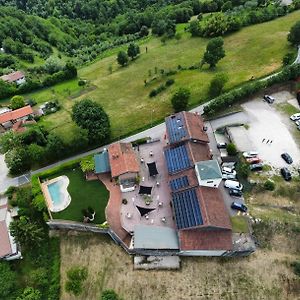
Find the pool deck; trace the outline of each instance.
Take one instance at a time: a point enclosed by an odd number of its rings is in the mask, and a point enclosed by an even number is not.
[[[69,184],[69,179],[67,176],[63,175],[52,179],[51,180],[47,180],[41,183],[41,187],[47,206],[51,213],[52,212],[59,212],[63,210],[67,207],[68,207],[71,201],[71,198],[67,190],[67,188]],[[53,204],[50,193],[48,187],[49,185],[59,181],[63,181],[65,193],[64,192],[65,200],[61,205],[57,206],[53,206]]]

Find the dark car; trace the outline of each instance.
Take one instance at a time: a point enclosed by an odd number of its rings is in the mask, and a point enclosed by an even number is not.
[[[235,209],[243,212],[247,212],[247,208],[248,210],[247,206],[246,206],[243,204],[235,202],[232,202],[231,207],[233,209]]]
[[[282,176],[286,181],[290,181],[292,178],[290,171],[285,167],[283,168],[281,168],[280,171]]]
[[[269,95],[264,95],[264,97],[263,97],[265,101],[271,104],[275,101],[275,98]]]
[[[249,166],[250,170],[253,171],[261,171],[263,168],[263,164],[261,163],[256,163],[258,164],[253,164]]]
[[[242,191],[235,189],[229,189],[229,194],[230,196],[241,197],[242,195]]]
[[[293,163],[293,159],[291,157],[288,153],[282,153],[281,156],[288,164],[292,164]]]
[[[217,148],[220,149],[226,149],[227,145],[227,143],[223,142],[225,143],[217,143]]]

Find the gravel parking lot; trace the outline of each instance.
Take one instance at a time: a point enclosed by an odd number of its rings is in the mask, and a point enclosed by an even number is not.
[[[254,150],[259,151],[259,156],[264,162],[273,166],[274,167],[279,168],[287,165],[280,156],[284,152],[288,152],[292,157],[294,161],[293,166],[299,166],[300,160],[300,150],[289,130],[289,125],[290,121],[288,116],[283,115],[278,111],[276,110],[275,106],[264,102],[260,97],[242,105],[248,116],[249,123],[248,135],[253,145]],[[289,100],[286,93],[287,92],[282,93],[283,99],[280,97],[280,93],[274,94],[276,101],[280,102]]]

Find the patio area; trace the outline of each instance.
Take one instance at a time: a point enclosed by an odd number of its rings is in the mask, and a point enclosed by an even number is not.
[[[170,191],[168,185],[168,175],[163,153],[164,141],[162,137],[161,141],[145,144],[135,148],[140,165],[140,182],[133,191],[121,193],[121,204],[120,215],[122,227],[128,232],[132,234],[136,225],[141,224],[146,225],[163,226],[175,228],[173,217],[172,209],[170,205],[171,199]],[[155,162],[158,174],[154,176],[150,176],[150,170],[153,174],[153,165],[147,165]],[[139,193],[140,189],[142,193],[149,193],[149,195]],[[149,187],[152,187],[151,192]]]

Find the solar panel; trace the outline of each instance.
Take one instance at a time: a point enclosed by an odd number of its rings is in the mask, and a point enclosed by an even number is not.
[[[177,114],[179,115],[169,117],[166,121],[166,125],[168,133],[170,143],[174,143],[182,140],[187,135],[185,127],[185,123],[184,123],[182,114]]]
[[[195,188],[185,191],[179,192],[172,194],[173,205],[174,209],[176,224],[178,229],[181,229],[193,227],[204,224],[203,223],[200,207]]]
[[[175,191],[183,188],[189,186],[188,177],[186,176],[182,176],[184,177],[177,178],[170,181],[170,186],[172,191]]]
[[[173,174],[182,170],[188,169],[191,165],[186,147],[184,146],[186,145],[182,145],[174,148],[170,148],[164,151],[166,159],[167,167],[170,174]]]

